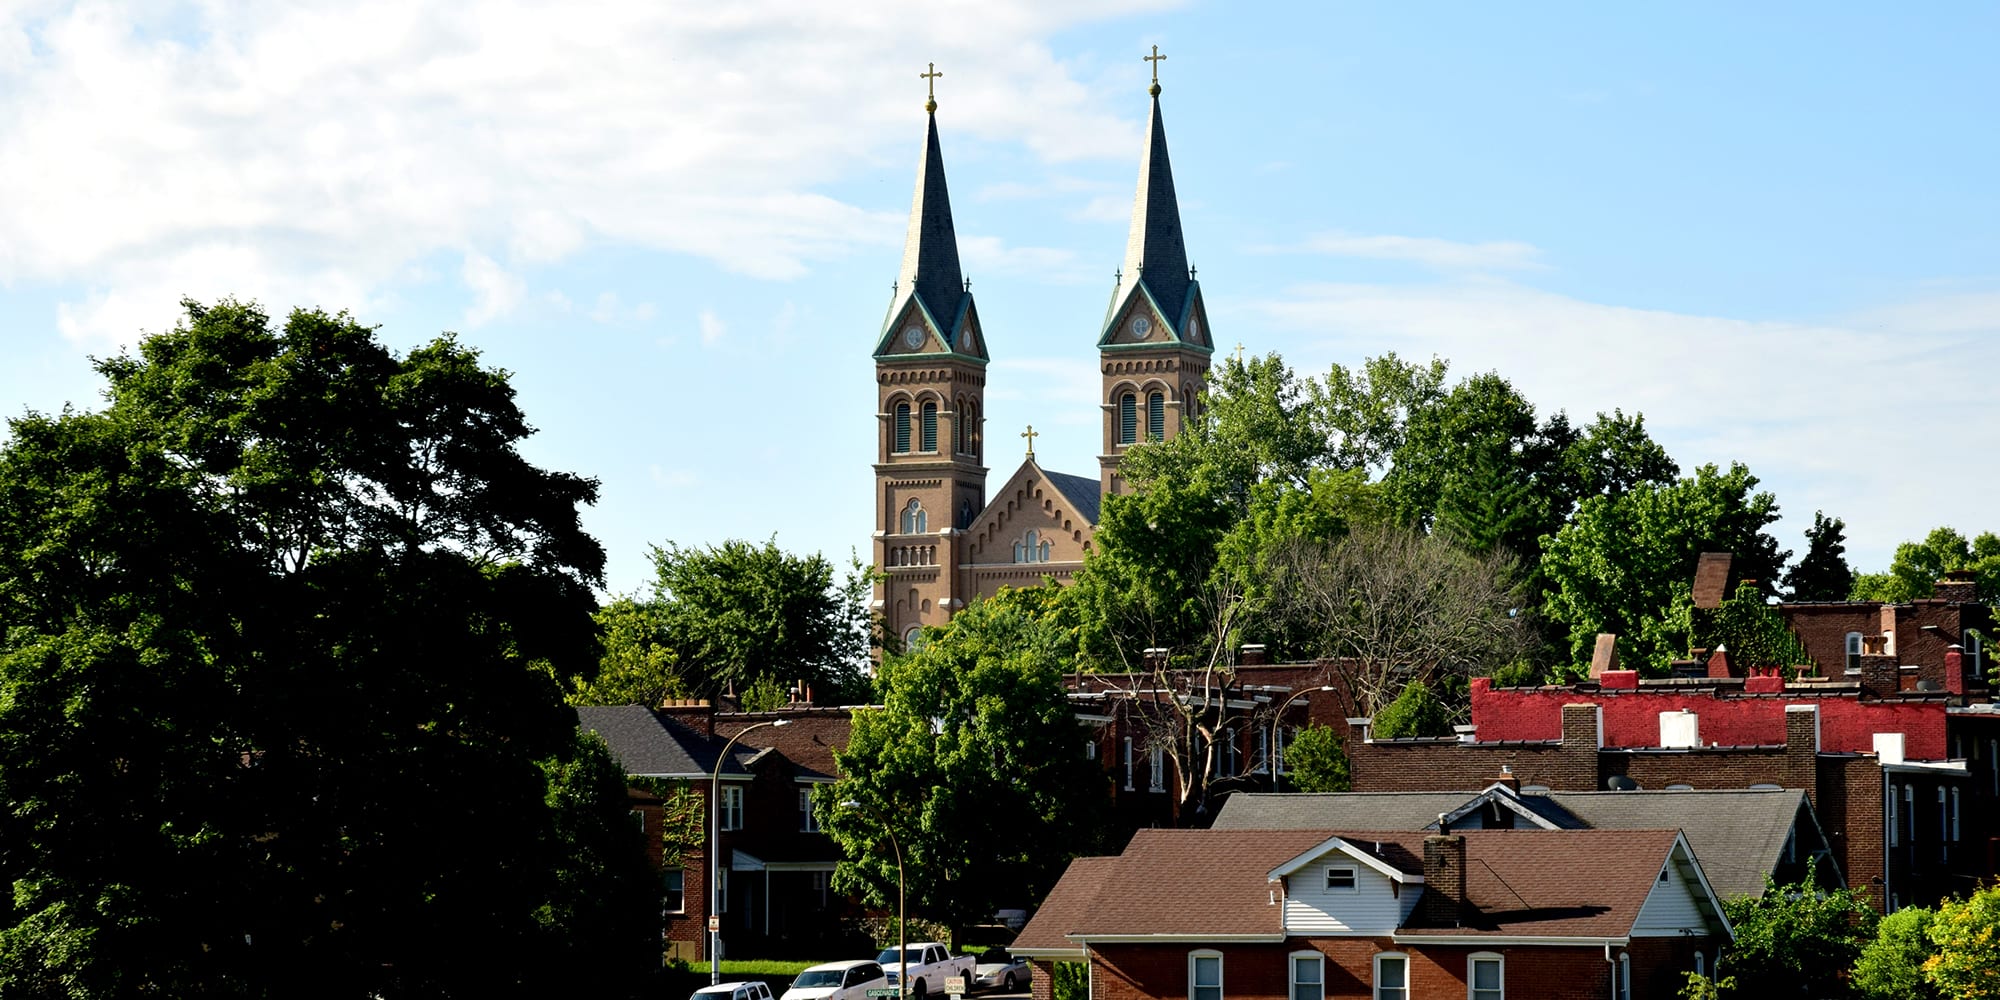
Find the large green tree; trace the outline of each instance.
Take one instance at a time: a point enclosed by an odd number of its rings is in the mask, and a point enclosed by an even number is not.
[[[881,709],[856,710],[848,746],[835,754],[842,778],[819,800],[822,825],[847,855],[836,871],[835,886],[893,910],[898,884],[891,833],[902,852],[910,912],[959,925],[988,921],[1000,907],[1033,905],[1051,889],[1070,859],[1094,849],[1103,828],[1107,789],[1101,769],[1082,752],[1086,735],[1069,704],[1063,674],[1075,657],[1076,632],[1064,619],[1062,596],[1055,587],[1037,587],[974,602],[912,653],[887,658],[880,669]]]
[[[1936,913],[1925,907],[1905,907],[1880,919],[1875,937],[1863,947],[1854,965],[1852,983],[1856,993],[1871,1000],[1936,1000],[1942,995],[1925,975],[1924,964],[1936,951],[1927,933]]]
[[[1640,669],[1664,669],[1667,660],[1686,653],[1686,631],[1677,625],[1674,607],[1690,587],[1702,551],[1733,551],[1737,576],[1771,584],[1788,556],[1763,529],[1779,516],[1774,495],[1756,490],[1758,479],[1739,463],[1723,470],[1709,464],[1671,484],[1638,483],[1619,495],[1604,494],[1583,500],[1570,522],[1545,540],[1541,571],[1547,582],[1543,613],[1567,632],[1571,663],[1588,662],[1596,633],[1617,633],[1621,660]]]
[[[571,698],[580,704],[649,703],[660,696],[714,697],[728,690],[740,697],[753,690],[784,692],[796,681],[814,686],[816,698],[867,701],[865,669],[870,649],[872,617],[868,609],[871,576],[857,564],[842,577],[822,554],[802,556],[783,551],[772,538],[759,545],[737,539],[703,547],[657,546],[650,551],[656,574],[650,597],[620,599],[598,615],[606,631],[606,659],[594,682],[580,682]]]
[[[579,526],[578,506],[595,499],[595,482],[534,467],[515,447],[530,432],[505,376],[448,336],[398,356],[345,314],[295,311],[279,327],[256,306],[189,303],[179,326],[96,366],[109,382],[106,410],[16,417],[0,454],[0,885],[0,993],[9,996],[513,996],[579,990],[622,996],[658,961],[657,905],[617,768],[601,744],[580,736],[553,677],[588,673],[597,656],[591,587],[601,579],[602,550]]]
[[[1941,904],[1926,930],[1936,953],[1923,964],[1925,975],[1944,997],[1954,1000],[1988,1000],[2000,995],[2000,885],[1988,884],[1964,899],[1950,899]]]
[[[1839,517],[1829,517],[1822,511],[1815,511],[1813,526],[1806,530],[1807,550],[1804,556],[1784,574],[1784,585],[1792,601],[1838,601],[1847,599],[1854,586],[1855,575],[1844,556],[1844,523]]]
[[[1851,889],[1823,890],[1818,888],[1815,865],[1809,862],[1806,874],[1797,884],[1778,885],[1767,876],[1766,890],[1760,897],[1742,896],[1724,900],[1724,908],[1736,937],[1721,965],[1733,979],[1732,989],[1722,991],[1723,998],[1765,998],[1777,996],[1844,997],[1849,995],[1848,971],[1875,935],[1877,915],[1866,899]]]
[[[1969,539],[1949,526],[1932,530],[1921,542],[1906,542],[1898,545],[1888,573],[1863,574],[1854,579],[1853,599],[1903,602],[1932,596],[1934,583],[1948,571],[1970,571],[1974,576],[1981,599],[1991,602],[2000,599],[2000,536],[1988,531]]]

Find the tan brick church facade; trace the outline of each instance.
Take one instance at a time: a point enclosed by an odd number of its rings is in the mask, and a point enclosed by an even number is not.
[[[1199,401],[1214,348],[1199,286],[1188,265],[1155,80],[1128,245],[1109,308],[1094,333],[1102,378],[1103,444],[1095,477],[1063,474],[1039,466],[1030,443],[1026,458],[996,491],[988,492],[983,405],[990,345],[960,267],[933,102],[927,104],[928,128],[896,293],[874,350],[879,406],[874,565],[882,575],[874,594],[888,633],[909,641],[921,626],[942,624],[958,609],[1005,586],[1033,586],[1045,576],[1071,579],[1090,549],[1103,497],[1123,489],[1118,467],[1127,448],[1140,442],[1173,438]]]

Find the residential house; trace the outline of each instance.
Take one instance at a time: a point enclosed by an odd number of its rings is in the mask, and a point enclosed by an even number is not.
[[[1641,998],[1675,996],[1687,972],[1712,972],[1718,952],[1733,933],[1687,839],[1673,830],[1476,830],[1442,833],[1216,829],[1139,831],[1119,856],[1076,860],[1010,950],[1033,961],[1035,1000],[1048,1000],[1054,962],[1087,962],[1090,1000],[1315,1000],[1364,997],[1379,1000],[1503,1000],[1507,997]]]
[[[839,857],[838,847],[816,827],[815,792],[833,780],[831,749],[845,746],[848,718],[845,709],[794,707],[773,713],[717,713],[707,701],[675,701],[658,708],[637,705],[577,708],[580,726],[601,735],[635,783],[633,809],[650,834],[649,849],[661,867],[665,898],[664,934],[669,954],[692,961],[707,961],[710,873],[709,830],[719,829],[721,854],[715,870],[724,953],[747,957],[779,951],[791,953],[835,946],[849,903],[832,892],[829,879]],[[776,719],[788,724],[749,732],[722,758],[730,739],[757,723]],[[716,813],[710,813],[711,778],[720,787]]]
[[[1712,888],[1723,898],[1763,895],[1767,875],[1782,885],[1797,882],[1814,859],[1820,885],[1830,889],[1845,884],[1805,792],[1785,789],[1523,793],[1516,778],[1508,773],[1482,791],[1276,794],[1242,792],[1231,797],[1214,822],[1213,829],[1348,829],[1366,826],[1413,831],[1492,829],[1535,830],[1615,829],[1680,829],[1699,858]]]

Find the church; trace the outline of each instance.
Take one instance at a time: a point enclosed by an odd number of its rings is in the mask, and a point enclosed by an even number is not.
[[[960,266],[933,97],[926,102],[927,134],[918,170],[905,249],[891,304],[873,353],[878,390],[878,453],[875,468],[875,606],[888,633],[913,642],[922,626],[943,624],[960,608],[1003,587],[1035,586],[1045,577],[1071,580],[1090,549],[1103,498],[1125,488],[1119,470],[1124,451],[1137,443],[1174,438],[1199,403],[1214,348],[1200,290],[1187,258],[1161,111],[1155,46],[1149,112],[1127,245],[1107,311],[1093,330],[1080,321],[1077,333],[1093,335],[1101,373],[1102,447],[1095,476],[1053,471],[1037,463],[1030,427],[1025,460],[989,493],[983,401],[992,346]]]

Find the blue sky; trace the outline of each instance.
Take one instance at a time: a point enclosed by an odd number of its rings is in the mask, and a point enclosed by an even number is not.
[[[1846,518],[1853,562],[1881,569],[1896,544],[1939,525],[1996,530],[1992,388],[2000,347],[2000,140],[1993,127],[2000,6],[1968,4],[1555,5],[746,2],[721,4],[476,3],[100,5],[0,0],[0,408],[95,406],[99,386],[86,361],[172,323],[181,294],[348,309],[403,347],[450,329],[516,375],[537,461],[602,479],[602,500],[585,521],[608,547],[612,592],[644,585],[646,545],[763,538],[843,560],[871,531],[872,348],[895,275],[923,125],[921,69],[939,64],[939,122],[961,246],[990,343],[987,439],[996,482],[1019,462],[1013,436],[1032,421],[1046,467],[1094,475],[1097,433],[1093,342],[1122,253],[1146,104],[1144,52],[1162,47],[1165,115],[1188,241],[1219,341],[1280,353],[1304,375],[1390,350],[1505,374],[1545,411],[1639,410],[1682,465],[1745,460],[1782,503],[1781,541],[1797,550],[1815,508]]]

